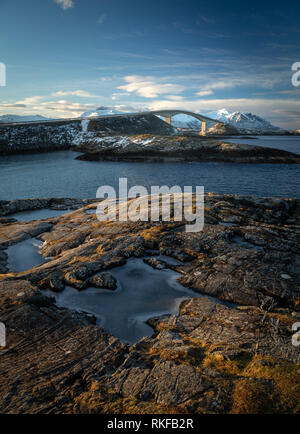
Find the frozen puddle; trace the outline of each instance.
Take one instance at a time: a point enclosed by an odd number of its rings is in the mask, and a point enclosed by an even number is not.
[[[44,209],[36,209],[38,210],[34,210],[19,212],[14,214],[10,216],[16,219],[21,222],[33,221],[34,220],[45,219],[53,217],[57,217],[66,213],[70,212],[70,210],[66,210]]]
[[[113,335],[130,344],[134,344],[142,338],[153,334],[153,329],[144,322],[151,317],[164,314],[177,314],[180,303],[185,299],[201,296],[177,283],[178,273],[170,270],[156,270],[145,264],[142,259],[129,259],[126,265],[116,268],[110,271],[118,280],[119,288],[115,291],[104,290],[93,288],[89,288],[80,292],[73,288],[67,286],[63,292],[54,294],[58,306],[84,311],[95,315],[99,325]]]
[[[22,272],[44,263],[48,260],[40,254],[39,249],[43,243],[39,240],[32,238],[26,240],[13,245],[7,248],[8,260],[8,267],[10,272]]]

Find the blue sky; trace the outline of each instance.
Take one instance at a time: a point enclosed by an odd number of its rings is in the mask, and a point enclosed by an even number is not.
[[[284,4],[276,0],[243,2],[239,1],[163,0],[16,0],[0,0],[0,61],[7,65],[7,87],[0,87],[0,114],[39,114],[49,117],[71,117],[103,105],[119,107],[124,110],[149,108],[156,109],[172,107],[204,112],[224,108],[233,111],[251,111],[268,119],[277,125],[288,128],[300,128],[300,88],[291,86],[292,64],[300,61],[300,3],[293,0]]]

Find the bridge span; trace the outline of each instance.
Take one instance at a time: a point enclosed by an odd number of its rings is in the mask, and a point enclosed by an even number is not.
[[[180,114],[184,114],[192,117],[200,121],[202,125],[199,135],[205,135],[207,122],[223,124],[223,122],[207,117],[203,115],[188,111],[183,110],[163,109],[162,110],[133,112],[112,114],[108,115],[85,117],[68,118],[52,119],[41,120],[24,122],[17,122],[5,123],[0,122],[0,127],[11,125],[17,125],[40,124],[50,124],[54,123],[63,124],[76,121],[78,122],[84,119],[95,120],[99,120],[107,118],[122,117],[139,116],[143,116],[151,114],[158,116],[163,117],[166,122],[171,125],[172,116],[173,117]]]
[[[206,128],[207,122],[209,122],[223,124],[223,123],[214,119],[207,117],[203,115],[188,111],[183,110],[163,109],[164,110],[159,110],[147,112],[143,112],[144,114],[146,113],[150,113],[159,116],[163,117],[167,123],[171,125],[171,121],[172,117],[180,114],[184,114],[188,116],[192,117],[202,122],[202,126],[200,134],[205,136],[206,132]]]

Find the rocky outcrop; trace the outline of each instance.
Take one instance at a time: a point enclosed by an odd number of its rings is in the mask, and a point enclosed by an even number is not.
[[[57,121],[41,123],[26,123],[0,126],[0,154],[13,154],[31,152],[43,152],[55,150],[69,149],[71,147],[74,137],[81,132],[81,120],[76,121]]]
[[[113,117],[105,117],[100,119],[82,120],[70,120],[24,123],[8,125],[0,125],[0,154],[13,154],[31,152],[43,152],[57,150],[68,149],[83,141],[89,141],[91,137],[107,135],[124,134],[141,134],[146,133],[166,135],[174,134],[175,129],[152,114],[147,115],[125,115]]]
[[[89,281],[89,285],[98,288],[104,289],[115,290],[117,287],[117,282],[114,276],[107,272],[103,272],[105,273],[99,273],[92,277]]]
[[[208,193],[205,198],[205,223],[203,231],[196,233],[184,232],[184,222],[99,222],[94,214],[85,212],[96,207],[92,203],[59,217],[28,223],[9,221],[0,223],[0,263],[7,266],[6,247],[26,238],[36,237],[44,242],[40,253],[49,259],[46,263],[20,273],[14,273],[3,269],[0,275],[0,320],[7,326],[7,346],[0,351],[0,411],[4,413],[239,413],[298,413],[300,386],[298,347],[292,345],[292,325],[300,320],[300,287],[299,234],[300,203],[297,199],[259,198]],[[57,307],[53,298],[44,295],[43,290],[63,291],[66,284],[83,291],[93,282],[108,287],[114,284],[113,269],[137,255],[156,270],[170,268],[177,271],[182,283],[194,289],[199,296],[182,302],[177,314],[150,318],[146,321],[153,329],[153,336],[142,338],[136,345],[127,346],[97,326],[93,315]]]
[[[208,136],[227,136],[240,135],[240,133],[234,126],[226,124],[218,123],[217,123],[212,126],[208,128],[207,133]]]
[[[0,352],[1,391],[0,406],[1,413],[45,413],[80,412],[80,401],[75,405],[76,400],[83,392],[86,386],[97,389],[97,381],[113,374],[117,367],[125,360],[128,350],[126,346],[94,325],[94,317],[56,308],[53,299],[44,296],[25,280],[11,282],[1,282],[0,288],[1,321],[5,322],[7,333],[7,348]]]
[[[148,134],[169,135],[174,134],[175,129],[170,125],[163,121],[153,114],[145,115],[138,115],[122,114],[124,115],[110,117],[106,117],[99,119],[90,118],[88,130],[91,132],[111,134],[123,134],[127,135],[138,134]]]
[[[84,154],[76,158],[83,160],[122,161],[214,161],[245,163],[292,163],[299,164],[300,160],[300,156],[282,150],[266,148],[251,145],[231,143],[203,137],[191,135],[156,136],[149,134],[126,136],[111,136],[101,137],[95,136],[85,137],[77,143],[77,150]]]

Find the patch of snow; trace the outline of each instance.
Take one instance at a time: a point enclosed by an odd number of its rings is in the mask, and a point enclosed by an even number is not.
[[[84,119],[83,119],[81,123],[82,128],[82,132],[86,133],[88,131],[88,127],[90,120]]]

